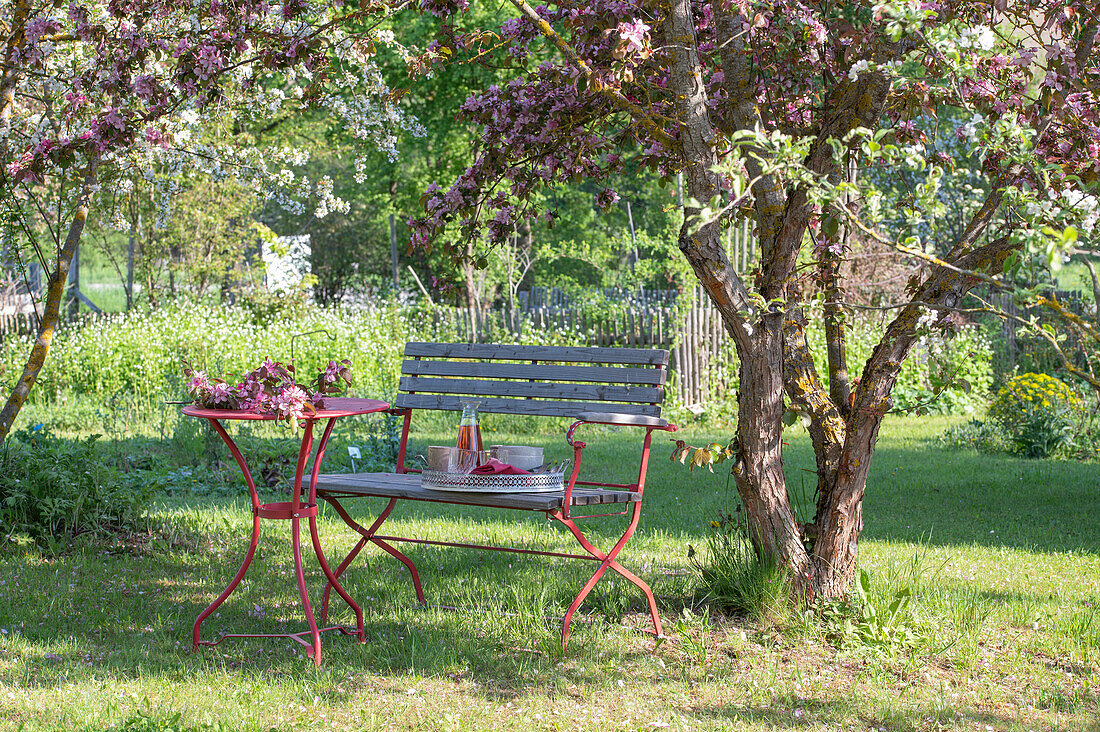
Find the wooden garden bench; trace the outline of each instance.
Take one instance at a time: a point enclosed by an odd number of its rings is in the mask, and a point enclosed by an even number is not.
[[[402,562],[409,571],[419,603],[426,603],[414,561],[393,546],[398,542],[501,551],[597,561],[599,566],[576,595],[563,618],[561,641],[563,650],[568,641],[571,620],[578,607],[609,568],[639,587],[645,594],[656,635],[663,631],[652,592],[648,585],[616,560],[638,525],[653,431],[676,431],[661,415],[669,352],[664,350],[594,347],[563,347],[408,342],[398,391],[391,412],[404,418],[395,473],[318,475],[316,496],[328,502],[361,539],[334,572],[338,578],[367,544],[373,544]],[[573,462],[563,490],[557,492],[496,494],[431,490],[422,486],[419,471],[406,465],[408,441],[413,414],[421,410],[461,411],[463,400],[480,399],[479,412],[572,418],[565,439],[573,449]],[[572,554],[383,535],[378,532],[399,500],[482,506],[542,512],[567,528],[585,552]],[[585,445],[573,435],[584,424],[619,425],[644,429],[636,482],[623,484],[579,479]],[[587,540],[576,520],[605,516],[627,516],[627,526],[620,539],[605,552]],[[355,497],[382,497],[390,501],[370,526],[365,527],[354,520],[342,502]],[[325,589],[321,615],[327,618],[330,584]]]

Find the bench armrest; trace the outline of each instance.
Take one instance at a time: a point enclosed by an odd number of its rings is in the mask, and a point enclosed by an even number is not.
[[[677,425],[673,424],[662,418],[649,416],[619,413],[603,412],[585,412],[578,414],[576,419],[567,430],[566,440],[569,445],[583,450],[585,443],[573,440],[573,434],[582,424],[600,424],[618,426],[635,426],[647,428],[647,436],[651,430],[660,430],[674,432],[678,430]]]
[[[668,423],[667,420],[657,417],[617,413],[593,412],[586,412],[577,414],[577,418],[566,431],[566,441],[574,450],[573,470],[565,488],[563,508],[563,515],[568,518],[572,491],[577,481],[582,457],[582,450],[586,448],[586,443],[580,440],[574,440],[574,432],[583,424],[601,424],[619,426],[637,426],[645,428],[645,433],[637,483],[633,485],[601,483],[589,485],[595,485],[635,490],[640,494],[644,489],[644,483],[652,431],[659,430],[674,432],[678,430],[677,425]]]
[[[607,412],[585,412],[577,415],[577,420],[583,422],[594,424],[602,424],[622,426],[638,426],[651,427],[657,429],[665,429],[669,428],[669,422],[663,418],[641,415]]]

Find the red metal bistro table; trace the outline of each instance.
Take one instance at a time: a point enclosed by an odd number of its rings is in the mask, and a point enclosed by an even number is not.
[[[318,507],[315,494],[317,479],[324,452],[337,418],[383,411],[390,407],[386,402],[368,399],[346,398],[325,399],[326,407],[314,416],[302,420],[301,443],[297,461],[291,501],[261,504],[252,475],[242,454],[222,425],[223,420],[275,420],[274,416],[248,411],[206,409],[194,406],[183,407],[183,414],[193,417],[207,419],[226,444],[240,467],[249,489],[253,516],[250,544],[243,563],[230,583],[208,608],[199,615],[193,627],[193,648],[217,645],[226,638],[249,637],[286,637],[302,644],[316,664],[320,665],[320,633],[335,630],[348,635],[356,635],[361,643],[365,641],[363,611],[338,582],[327,562],[321,547],[317,530]],[[213,641],[200,640],[201,624],[231,595],[246,573],[252,561],[259,541],[260,523],[263,519],[287,520],[291,522],[292,539],[297,585],[309,629],[298,633],[268,634],[225,634]],[[300,521],[308,519],[310,536],[316,557],[329,583],[355,612],[357,625],[354,630],[344,626],[318,627],[314,617],[306,588],[301,548]],[[307,498],[302,500],[303,473],[313,449],[313,424],[326,419],[327,423],[317,446]],[[306,635],[310,636],[310,643],[303,639]]]

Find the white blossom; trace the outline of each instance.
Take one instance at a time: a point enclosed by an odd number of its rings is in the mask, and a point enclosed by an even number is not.
[[[964,28],[960,34],[959,39],[959,46],[962,48],[970,48],[978,50],[987,51],[991,50],[995,46],[997,39],[996,35],[990,27],[983,25]]]
[[[849,71],[848,78],[854,82],[858,80],[861,73],[870,69],[871,65],[868,60],[859,60],[853,64]]]
[[[971,119],[963,125],[961,129],[964,137],[972,143],[978,142],[978,130],[985,122],[985,117],[979,113],[975,113]]]

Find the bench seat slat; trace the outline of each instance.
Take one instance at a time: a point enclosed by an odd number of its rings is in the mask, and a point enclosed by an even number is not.
[[[650,366],[667,366],[669,359],[669,351],[660,349],[645,349],[598,347],[565,347],[499,344],[460,344],[412,342],[406,344],[405,357],[456,358],[498,360],[513,360],[643,365]]]
[[[552,401],[528,399],[487,398],[437,394],[398,394],[394,399],[394,406],[399,409],[409,408],[416,409],[433,409],[447,411],[462,411],[464,401],[468,401],[472,398],[479,400],[478,412],[485,413],[567,417],[574,418],[580,413],[598,411],[606,411],[612,407],[618,413],[659,417],[661,409],[658,405],[597,402]]]
[[[590,382],[622,384],[637,384],[659,386],[666,382],[667,370],[652,368],[634,368],[599,366],[572,366],[537,364],[500,364],[463,361],[439,361],[405,360],[402,366],[402,374],[408,376],[443,376],[490,379],[523,379],[528,380]]]
[[[649,387],[606,384],[584,384],[545,382],[472,380],[460,378],[413,377],[400,378],[399,389],[403,392],[428,393],[441,393],[470,395],[472,390],[476,390],[477,395],[561,400],[610,401],[641,403],[660,403],[663,399],[663,389],[659,387]]]
[[[548,511],[563,508],[564,491],[540,493],[489,493],[433,490],[422,487],[420,474],[378,473],[359,474],[335,474],[319,475],[317,483],[317,493],[321,495],[397,498],[455,504],[471,505],[539,511]],[[576,487],[572,494],[572,505],[580,506],[637,502],[642,498],[637,492],[590,489]],[[308,476],[303,483],[308,484]]]

